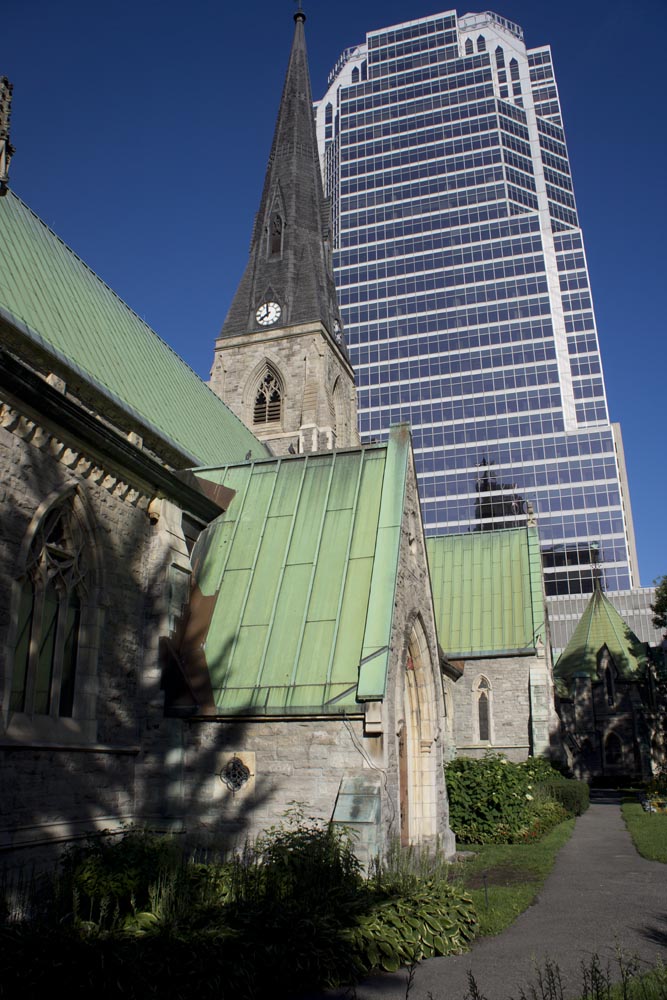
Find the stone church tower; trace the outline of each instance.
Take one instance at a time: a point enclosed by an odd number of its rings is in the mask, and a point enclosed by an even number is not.
[[[252,236],[248,263],[216,343],[210,386],[261,440],[266,442],[275,454],[321,451],[358,445],[356,398],[353,372],[347,355],[332,271],[330,206],[323,196],[304,34],[305,14],[299,10],[295,15],[296,28],[261,199]]]

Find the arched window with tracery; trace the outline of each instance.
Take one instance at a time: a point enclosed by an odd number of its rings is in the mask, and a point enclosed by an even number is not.
[[[89,583],[85,539],[70,499],[48,510],[39,524],[30,544],[19,592],[16,635],[13,652],[12,689],[9,710],[32,715],[72,717],[83,607]]]
[[[272,366],[267,365],[261,378],[255,395],[253,409],[253,420],[254,424],[280,423],[282,416],[282,404],[284,392],[282,382],[278,374]]]
[[[491,742],[492,738],[491,697],[491,686],[489,680],[481,675],[473,686],[473,704],[474,726],[478,742]]]

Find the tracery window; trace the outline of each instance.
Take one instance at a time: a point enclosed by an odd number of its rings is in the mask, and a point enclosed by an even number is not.
[[[281,380],[273,368],[268,366],[260,382],[255,398],[253,412],[253,423],[258,424],[280,422],[282,415],[282,408],[283,388]]]
[[[487,742],[491,741],[491,687],[488,678],[481,676],[474,687],[474,694],[475,718],[478,740],[481,742]]]
[[[46,512],[32,540],[20,586],[10,708],[14,711],[34,715],[69,717],[73,715],[76,672],[82,616],[82,607],[86,594],[86,563],[84,538],[70,500]]]

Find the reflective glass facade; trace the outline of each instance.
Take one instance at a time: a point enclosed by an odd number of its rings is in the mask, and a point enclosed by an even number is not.
[[[364,44],[345,51],[329,77],[329,89],[317,106],[316,117],[325,184],[333,206],[336,278],[350,356],[357,376],[361,439],[384,438],[391,423],[411,422],[424,516],[429,533],[458,532],[517,525],[530,502],[538,514],[548,595],[586,593],[592,589],[592,559],[599,558],[608,591],[633,586],[634,545],[617,428],[609,420],[585,255],[575,202],[550,48],[526,49],[521,28],[489,12],[459,17],[452,11],[369,33]]]

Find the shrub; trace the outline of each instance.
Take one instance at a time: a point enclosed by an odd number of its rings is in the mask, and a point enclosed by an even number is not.
[[[457,758],[446,766],[446,776],[450,805],[450,826],[459,840],[469,843],[514,843],[530,826],[530,808],[531,794],[527,772],[509,761],[501,754],[487,753],[483,759]]]
[[[169,874],[173,875],[181,864],[181,850],[172,838],[152,834],[144,831],[130,830],[121,837],[113,837],[107,834],[89,840],[85,846],[77,846],[69,849],[63,860],[63,877],[59,887],[61,898],[65,903],[73,900],[75,913],[89,921],[104,926],[138,910],[145,910],[149,906],[151,889]]]
[[[450,824],[457,838],[466,844],[515,843],[542,836],[569,815],[579,815],[588,805],[588,788],[585,783],[566,780],[545,758],[532,758],[517,764],[510,763],[503,755],[489,752],[482,759],[458,758],[445,767],[450,804]]]
[[[184,862],[170,839],[132,832],[121,839],[101,838],[67,854],[64,883],[71,895],[85,901],[88,920],[51,909],[42,923],[16,922],[0,931],[14,958],[3,970],[8,984],[27,983],[22,961],[31,954],[28,994],[42,992],[55,975],[73,993],[101,998],[122,993],[128,1000],[166,992],[175,998],[191,996],[193,991],[220,999],[248,1000],[311,988],[349,983],[376,966],[391,970],[420,958],[462,951],[476,933],[476,917],[472,900],[463,890],[447,884],[444,857],[438,852],[394,849],[387,861],[377,862],[365,879],[348,833],[326,823],[304,817],[298,809],[227,862],[212,864]]]
[[[570,816],[579,816],[590,806],[590,793],[587,783],[579,780],[556,778],[556,779],[541,781],[537,786],[542,792],[561,804]]]

